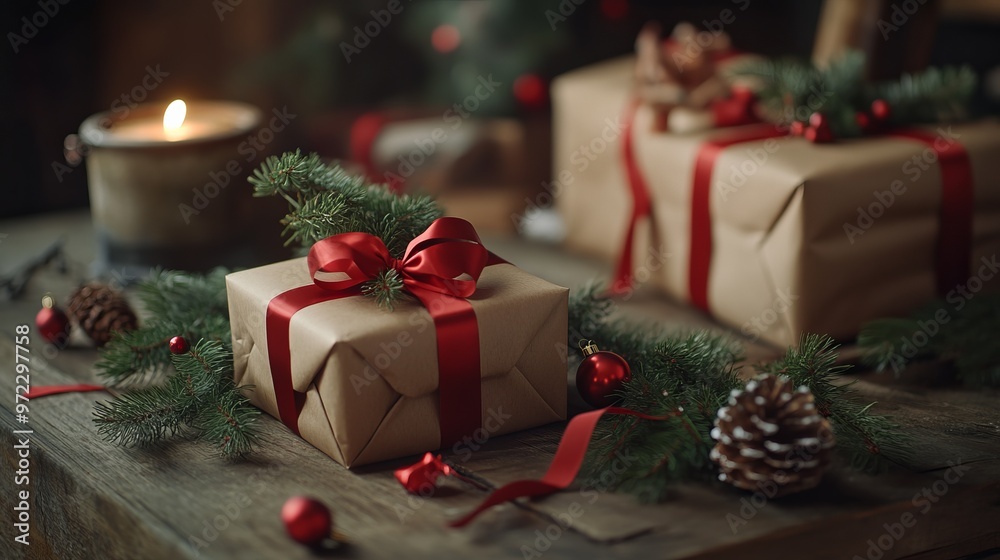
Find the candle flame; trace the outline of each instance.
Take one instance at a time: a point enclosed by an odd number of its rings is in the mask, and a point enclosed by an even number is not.
[[[165,133],[169,134],[180,129],[186,117],[186,105],[183,100],[178,99],[171,102],[167,107],[164,113],[163,120],[163,128]]]

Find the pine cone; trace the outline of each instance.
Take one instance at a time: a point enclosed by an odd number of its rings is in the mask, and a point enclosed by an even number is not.
[[[91,283],[82,286],[72,293],[68,302],[68,314],[100,348],[110,340],[113,332],[134,330],[137,326],[137,319],[135,313],[120,292],[106,285],[98,283]]]
[[[786,376],[764,375],[748,383],[743,391],[733,391],[727,406],[719,409],[712,436],[718,442],[709,455],[720,467],[719,479],[746,490],[761,491],[771,497],[797,492],[817,485],[830,461],[831,450],[835,442],[828,420],[817,411],[812,393],[804,386],[797,389]]]

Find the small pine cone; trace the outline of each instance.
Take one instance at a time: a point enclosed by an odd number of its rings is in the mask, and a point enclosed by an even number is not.
[[[804,490],[817,485],[830,461],[831,450],[835,443],[828,420],[817,411],[812,393],[804,386],[797,389],[786,376],[764,375],[748,383],[743,391],[733,391],[727,406],[719,409],[712,434],[717,443],[710,453],[710,458],[720,466],[719,479],[742,489],[762,492],[770,498]]]
[[[134,330],[137,326],[136,315],[122,294],[109,286],[98,283],[90,283],[80,287],[70,295],[67,308],[68,314],[99,347],[107,343],[114,332]]]

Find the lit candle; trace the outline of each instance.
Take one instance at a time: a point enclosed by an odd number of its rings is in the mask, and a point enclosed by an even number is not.
[[[131,115],[122,120],[115,122],[104,131],[110,141],[119,140],[124,144],[135,142],[155,142],[160,141],[173,142],[216,137],[243,127],[246,116],[232,111],[228,104],[216,103],[202,103],[192,104],[193,110],[189,116],[187,105],[183,100],[177,99],[170,103],[161,116],[153,114]]]
[[[80,139],[91,148],[87,160],[91,208],[99,240],[99,257],[103,265],[158,265],[174,268],[196,268],[220,263],[221,255],[242,238],[250,226],[243,221],[242,200],[250,197],[249,188],[233,186],[244,182],[248,167],[238,147],[260,126],[261,114],[257,108],[242,103],[175,100],[167,106],[151,104],[137,106],[126,114],[107,112],[91,116],[81,125]]]

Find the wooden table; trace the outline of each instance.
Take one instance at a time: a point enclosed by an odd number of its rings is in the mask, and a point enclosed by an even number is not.
[[[933,367],[911,372],[901,379],[862,374],[857,386],[913,432],[916,451],[913,472],[899,470],[875,477],[835,468],[817,490],[772,502],[724,487],[697,484],[681,485],[665,504],[641,505],[629,496],[578,488],[531,503],[499,507],[463,530],[448,529],[444,522],[474,506],[485,494],[449,479],[433,498],[409,497],[392,477],[392,470],[415,458],[346,470],[266,416],[261,423],[265,442],[249,461],[232,463],[220,459],[204,444],[178,439],[151,449],[122,448],[102,441],[91,420],[94,402],[109,398],[103,393],[67,394],[31,401],[27,424],[18,423],[14,413],[14,326],[32,323],[40,293],[67,294],[75,280],[47,270],[35,278],[25,299],[1,304],[0,357],[4,373],[0,378],[2,442],[2,558],[310,558],[313,553],[286,538],[279,517],[280,505],[292,494],[312,494],[334,509],[338,528],[351,542],[323,556],[369,558],[539,558],[625,557],[640,558],[925,558],[988,557],[1000,547],[1000,422],[997,391],[970,391],[942,383]],[[470,473],[494,486],[545,472],[563,426],[554,425],[490,440],[466,461],[450,457]],[[65,232],[69,252],[85,263],[93,253],[93,235],[85,212],[0,223],[0,274]],[[607,269],[602,265],[513,239],[493,238],[488,245],[522,268],[571,287]],[[31,384],[36,385],[94,381],[95,352],[78,341],[64,351],[47,350],[32,325]],[[626,314],[689,327],[718,328],[698,313],[643,292],[621,307]],[[17,453],[22,430],[28,429],[30,546],[15,543],[11,525],[15,521]],[[775,351],[750,345],[752,359],[768,359]]]

